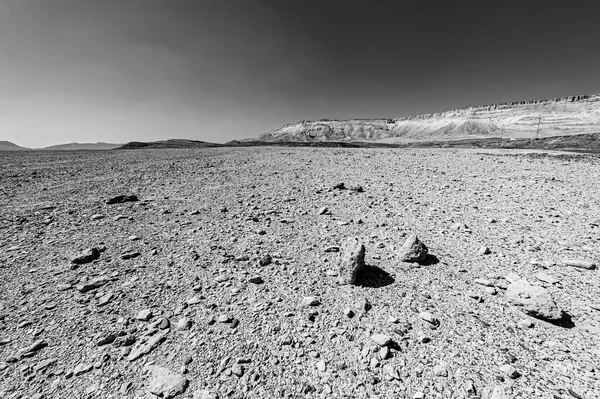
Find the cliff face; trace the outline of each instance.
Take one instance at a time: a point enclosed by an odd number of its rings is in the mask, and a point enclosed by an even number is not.
[[[368,119],[304,121],[286,125],[259,136],[256,140],[265,141],[382,141],[389,142],[431,140],[450,140],[470,138],[498,137],[513,138],[528,138],[536,136],[539,122],[539,137],[546,137],[564,135],[600,132],[600,94],[592,95],[572,96],[547,100],[515,102],[472,107],[437,113],[390,119]]]

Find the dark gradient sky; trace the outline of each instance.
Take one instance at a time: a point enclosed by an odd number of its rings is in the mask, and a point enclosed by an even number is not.
[[[600,92],[600,1],[474,1],[202,0],[67,0],[6,0],[0,2],[0,139],[32,147],[75,141],[146,141],[170,138],[188,138],[218,142],[253,136],[281,125],[305,119],[395,117],[446,110],[465,106]]]

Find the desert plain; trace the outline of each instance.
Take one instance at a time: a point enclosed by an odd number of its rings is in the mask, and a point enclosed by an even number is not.
[[[255,147],[160,150],[0,153],[0,397],[7,398],[468,398],[600,398],[600,281],[596,267],[600,257],[600,159],[597,155],[469,149],[366,149]],[[338,284],[344,241],[355,236],[365,247],[365,266],[355,284]],[[540,306],[563,317],[548,320],[507,294],[512,284],[524,281],[543,294]],[[414,232],[430,250],[427,263],[403,262],[397,252]]]

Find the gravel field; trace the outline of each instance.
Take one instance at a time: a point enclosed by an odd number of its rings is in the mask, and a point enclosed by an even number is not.
[[[0,398],[463,398],[600,398],[600,281],[597,268],[600,255],[600,156],[491,150],[280,148],[253,147],[194,150],[160,150],[0,153]],[[414,232],[428,251],[419,262],[402,262],[401,249]],[[364,263],[354,284],[341,284],[347,267],[362,263],[359,253],[343,243],[353,237],[365,249]]]

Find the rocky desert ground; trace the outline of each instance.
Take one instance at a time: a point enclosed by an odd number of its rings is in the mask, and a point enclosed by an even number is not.
[[[600,398],[600,281],[596,267],[600,251],[600,162],[598,156],[445,149],[358,149],[253,147],[164,150],[0,153],[0,398],[494,398]],[[353,285],[347,273],[357,274]]]

